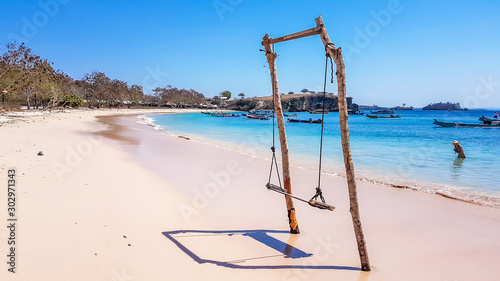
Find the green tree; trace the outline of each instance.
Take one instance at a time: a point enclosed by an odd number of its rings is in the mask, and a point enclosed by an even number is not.
[[[57,71],[52,67],[53,63],[36,55],[31,49],[22,44],[10,43],[6,45],[8,51],[0,57],[0,87],[12,95],[17,99],[24,98],[28,109],[30,109],[32,102],[37,109],[42,103],[42,95],[53,95],[58,93],[61,88],[60,83],[64,83],[67,77],[63,72]]]
[[[224,91],[219,94],[221,97],[225,97],[229,100],[231,98],[232,94],[231,92],[226,90],[227,91]]]
[[[241,93],[239,93],[238,96],[242,98],[240,99],[244,99],[245,95],[243,92]]]
[[[58,105],[61,106],[66,107],[70,107],[77,108],[82,106],[83,104],[83,100],[78,96],[74,94],[70,94],[72,95],[65,95],[59,100]]]

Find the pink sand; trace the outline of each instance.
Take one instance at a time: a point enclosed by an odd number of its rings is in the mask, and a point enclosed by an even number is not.
[[[18,235],[18,265],[16,274],[8,273],[5,262],[0,268],[0,280],[321,280],[499,280],[496,271],[500,249],[500,210],[452,200],[435,195],[358,182],[361,216],[373,271],[369,273],[359,272],[359,262],[348,204],[347,186],[344,178],[327,175],[323,176],[324,196],[337,209],[333,212],[318,210],[296,201],[295,206],[302,235],[289,235],[284,196],[265,190],[270,162],[228,150],[163,134],[137,122],[137,116],[126,116],[105,121],[115,123],[112,132],[104,133],[110,127],[94,119],[95,115],[109,115],[117,112],[81,111],[29,117],[27,121],[3,126],[0,152],[2,181],[6,182],[6,169],[16,168],[18,175],[19,224]],[[308,198],[312,196],[317,176],[314,172],[292,168],[292,185],[294,194]],[[7,260],[6,230],[3,226],[0,231],[0,256]],[[5,209],[6,192],[0,192],[1,207]],[[290,252],[284,254],[280,247],[287,244]],[[7,217],[4,210],[0,218],[5,225]],[[35,155],[41,150],[45,156]]]

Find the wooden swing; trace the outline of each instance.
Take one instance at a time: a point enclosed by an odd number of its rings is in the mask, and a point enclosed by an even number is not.
[[[326,90],[326,86],[328,67],[328,61],[329,55],[326,51],[326,60],[324,81],[322,110],[321,127],[320,149],[319,162],[318,184],[316,188],[316,193],[310,200],[306,200],[293,195],[289,193],[284,189],[282,188],[277,163],[275,152],[275,132],[274,119],[276,115],[276,112],[274,112],[273,117],[273,144],[271,148],[272,152],[272,158],[268,182],[266,186],[268,190],[273,191],[309,204],[310,206],[315,207],[320,209],[333,211],[335,208],[334,206],[327,204],[322,194],[321,185],[322,162],[323,140],[324,124],[325,110]],[[275,166],[279,185],[271,184],[272,171]],[[332,65],[332,77],[331,81],[333,84],[333,62]],[[274,98],[273,100],[273,107],[275,110]],[[321,201],[317,201],[318,197]]]
[[[335,208],[325,203],[319,187],[319,182],[316,191],[316,195],[310,200],[305,200],[292,195],[290,173],[290,167],[284,117],[282,108],[275,60],[277,56],[272,46],[276,43],[282,42],[315,35],[319,35],[325,48],[331,59],[333,59],[337,68],[336,74],[338,91],[338,102],[340,125],[340,129],[342,145],[350,205],[349,209],[351,216],[359,254],[360,258],[362,271],[371,271],[370,265],[360,218],[354,167],[351,154],[348,121],[348,109],[346,95],[345,65],[341,48],[337,48],[330,40],[325,28],[322,17],[320,15],[316,20],[316,27],[277,38],[271,38],[266,34],[263,39],[262,44],[265,48],[265,53],[269,66],[272,81],[273,103],[277,120],[279,135],[282,159],[283,186],[281,186],[281,179],[279,179],[279,186],[270,182],[271,174],[267,186],[268,189],[285,195],[285,200],[288,213],[290,232],[296,234],[300,233],[294,207],[292,198],[305,202],[312,206],[322,209],[332,210]],[[273,120],[273,159],[270,167],[277,167],[274,143],[274,118]],[[321,202],[315,200],[319,197]],[[321,176],[321,166],[319,172]]]

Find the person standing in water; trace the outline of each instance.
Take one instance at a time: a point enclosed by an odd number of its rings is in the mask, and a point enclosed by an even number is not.
[[[452,143],[452,144],[454,147],[454,152],[458,154],[458,158],[466,158],[463,147],[459,144],[461,143],[456,140],[455,139]]]

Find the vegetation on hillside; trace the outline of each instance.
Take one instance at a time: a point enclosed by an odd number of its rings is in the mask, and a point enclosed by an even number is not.
[[[28,109],[32,107],[36,108],[41,107],[53,106],[57,104],[60,95],[68,92],[69,84],[71,78],[61,71],[54,69],[49,61],[40,57],[33,53],[31,49],[22,44],[18,45],[12,43],[6,45],[8,51],[0,57],[0,88],[2,91],[2,102],[15,102],[24,101]]]
[[[188,90],[184,89],[179,89],[170,85],[162,88],[158,87],[153,90],[154,95],[158,100],[161,103],[189,104],[202,103],[206,100],[205,99],[204,95],[192,89]]]
[[[317,94],[302,94],[298,95],[289,95],[285,96],[281,99],[283,111],[296,112],[314,110],[318,110],[323,108],[323,95]],[[272,110],[273,106],[272,97],[260,97],[262,98],[240,99],[236,101],[231,101],[228,105],[229,109],[245,111],[254,109],[263,110]],[[327,94],[325,98],[325,109],[332,111],[338,111],[338,96],[331,94]],[[357,111],[358,109],[358,105],[353,103],[351,97],[347,97],[348,110]]]
[[[204,95],[194,90],[179,89],[169,85],[163,88],[159,87],[153,90],[154,95],[145,95],[142,86],[129,84],[123,80],[109,78],[104,72],[94,71],[84,74],[83,78],[79,80],[73,78],[62,71],[54,68],[53,63],[37,55],[23,43],[21,44],[10,43],[6,45],[6,50],[0,57],[0,103],[10,105],[24,105],[29,109],[33,108],[78,107],[85,105],[89,107],[96,107],[149,106],[158,106],[201,103],[205,101]]]

